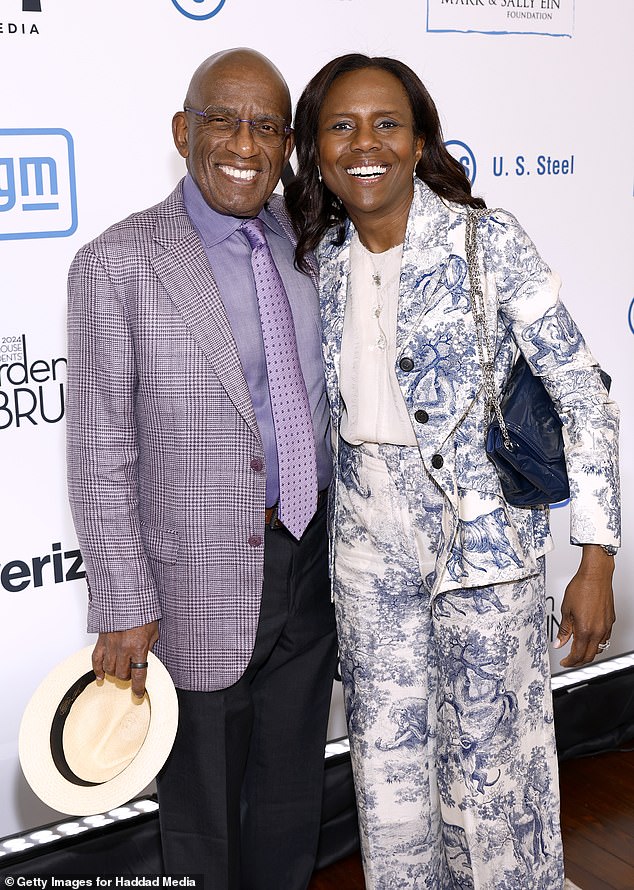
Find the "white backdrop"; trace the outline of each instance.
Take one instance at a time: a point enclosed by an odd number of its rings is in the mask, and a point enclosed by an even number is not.
[[[3,679],[0,730],[0,837],[56,818],[25,785],[17,760],[17,735],[22,709],[48,669],[91,639],[85,635],[85,584],[77,570],[76,543],[66,502],[63,439],[66,271],[76,250],[115,220],[164,198],[182,174],[184,164],[171,143],[171,116],[182,104],[190,74],[202,59],[219,49],[247,44],[267,54],[285,72],[295,101],[309,77],[330,58],[350,50],[398,57],[418,71],[439,106],[445,136],[475,178],[474,190],[490,204],[513,210],[564,282],[563,296],[602,365],[613,377],[613,394],[622,406],[622,476],[624,500],[624,542],[615,577],[619,618],[610,654],[634,649],[634,607],[628,595],[632,575],[633,423],[631,387],[634,310],[632,287],[632,196],[631,34],[634,29],[634,5],[621,0],[501,0],[471,4],[447,0],[325,0],[303,5],[287,0],[113,0],[87,3],[83,0],[0,0],[0,80],[2,87],[0,130],[0,409],[0,663]],[[549,592],[553,602],[552,639],[562,591],[577,564],[578,553],[567,544],[567,507],[552,512],[558,550],[549,559]]]

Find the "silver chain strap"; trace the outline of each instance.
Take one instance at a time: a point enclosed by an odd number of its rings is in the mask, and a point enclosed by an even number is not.
[[[498,422],[505,446],[510,452],[514,449],[501,411],[495,385],[494,368],[494,349],[488,335],[485,304],[481,283],[477,251],[477,226],[479,219],[491,211],[484,209],[467,207],[467,214],[465,232],[465,251],[467,263],[471,297],[471,306],[476,328],[476,335],[478,354],[482,369],[485,400],[485,416],[489,417],[494,414]]]

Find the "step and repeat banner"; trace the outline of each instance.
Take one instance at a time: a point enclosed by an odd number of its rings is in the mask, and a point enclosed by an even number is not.
[[[631,518],[634,501],[632,401],[634,318],[632,259],[632,211],[633,193],[630,35],[634,29],[634,6],[627,0],[394,0],[325,0],[302,4],[275,0],[0,0],[0,509],[0,665],[2,709],[0,724],[0,837],[54,820],[57,815],[38,802],[22,778],[17,757],[18,727],[25,704],[50,667],[93,639],[85,634],[86,590],[82,563],[67,505],[64,455],[66,274],[75,251],[113,222],[166,196],[185,171],[171,140],[171,117],[182,105],[190,75],[201,60],[223,48],[248,45],[268,55],[285,73],[295,102],[309,77],[330,58],[351,51],[399,57],[418,72],[438,104],[448,147],[464,165],[478,195],[515,213],[564,283],[563,296],[601,364],[613,377],[613,394],[622,406],[622,475],[624,502],[624,547],[617,559],[615,582],[619,617],[610,654],[634,650],[634,605],[629,593],[634,572],[634,543]],[[565,505],[552,511],[557,550],[548,560],[549,636],[556,637],[560,598],[580,556],[568,543],[568,510]],[[342,733],[340,703],[334,702],[331,734]],[[553,652],[553,669],[561,656]]]

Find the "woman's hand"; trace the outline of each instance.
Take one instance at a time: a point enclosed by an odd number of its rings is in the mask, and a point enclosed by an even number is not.
[[[566,588],[561,608],[562,619],[554,647],[560,648],[573,638],[570,654],[559,663],[564,667],[575,667],[590,663],[599,652],[599,645],[608,641],[615,618],[612,578],[614,570],[614,558],[598,545],[586,544],[583,548],[583,553],[579,569]]]

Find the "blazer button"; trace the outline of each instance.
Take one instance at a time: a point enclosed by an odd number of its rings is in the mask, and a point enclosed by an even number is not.
[[[439,469],[443,467],[444,461],[443,457],[439,454],[434,454],[432,457],[431,462],[433,469]]]
[[[255,458],[251,460],[250,468],[256,472],[262,472],[264,465],[263,461],[259,458]]]
[[[416,411],[414,416],[416,421],[422,424],[428,423],[429,418],[429,414],[424,410],[421,409]]]
[[[263,540],[260,535],[251,535],[248,540],[248,544],[252,547],[258,547],[262,546]]]
[[[405,356],[399,361],[399,366],[403,371],[408,372],[412,371],[414,368],[414,362],[411,357]]]

